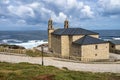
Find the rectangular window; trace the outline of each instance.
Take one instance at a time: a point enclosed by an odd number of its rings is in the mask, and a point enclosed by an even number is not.
[[[98,49],[98,45],[95,45],[95,49]]]

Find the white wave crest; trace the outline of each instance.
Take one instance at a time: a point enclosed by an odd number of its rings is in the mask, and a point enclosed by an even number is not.
[[[120,38],[111,38],[114,40],[120,40]]]
[[[3,42],[1,43],[22,43],[22,41],[21,40],[13,39],[5,39],[1,41]]]
[[[30,40],[27,42],[21,43],[17,43],[14,45],[22,46],[26,48],[27,49],[32,49],[33,47],[37,47],[37,46],[45,43],[49,43],[47,41],[41,40]]]

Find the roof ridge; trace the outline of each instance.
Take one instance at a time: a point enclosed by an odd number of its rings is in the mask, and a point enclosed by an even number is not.
[[[102,40],[98,38],[93,37],[88,35],[86,35],[81,38],[73,42],[74,43],[81,45],[92,44],[93,44],[106,43],[107,41]]]
[[[53,32],[53,34],[58,35],[90,35],[99,34],[96,32],[85,29],[81,28],[71,28],[63,29],[65,28],[60,28],[56,30]]]

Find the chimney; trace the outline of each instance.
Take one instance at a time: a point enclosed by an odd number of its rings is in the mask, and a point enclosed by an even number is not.
[[[64,22],[64,27],[65,29],[69,28],[69,21],[66,19]]]

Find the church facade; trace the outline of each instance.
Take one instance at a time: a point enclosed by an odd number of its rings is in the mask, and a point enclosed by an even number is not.
[[[53,26],[53,22],[51,18],[48,22],[48,46],[49,50],[53,52],[53,53],[58,55],[62,57],[68,57],[68,58],[72,56],[77,57],[79,57],[81,61],[87,61],[87,60],[91,61],[96,60],[100,60],[109,59],[109,43],[100,39],[99,38],[99,34],[95,32],[88,30],[80,28],[69,28],[69,21],[67,20],[64,21],[64,28],[57,29],[55,30]]]

